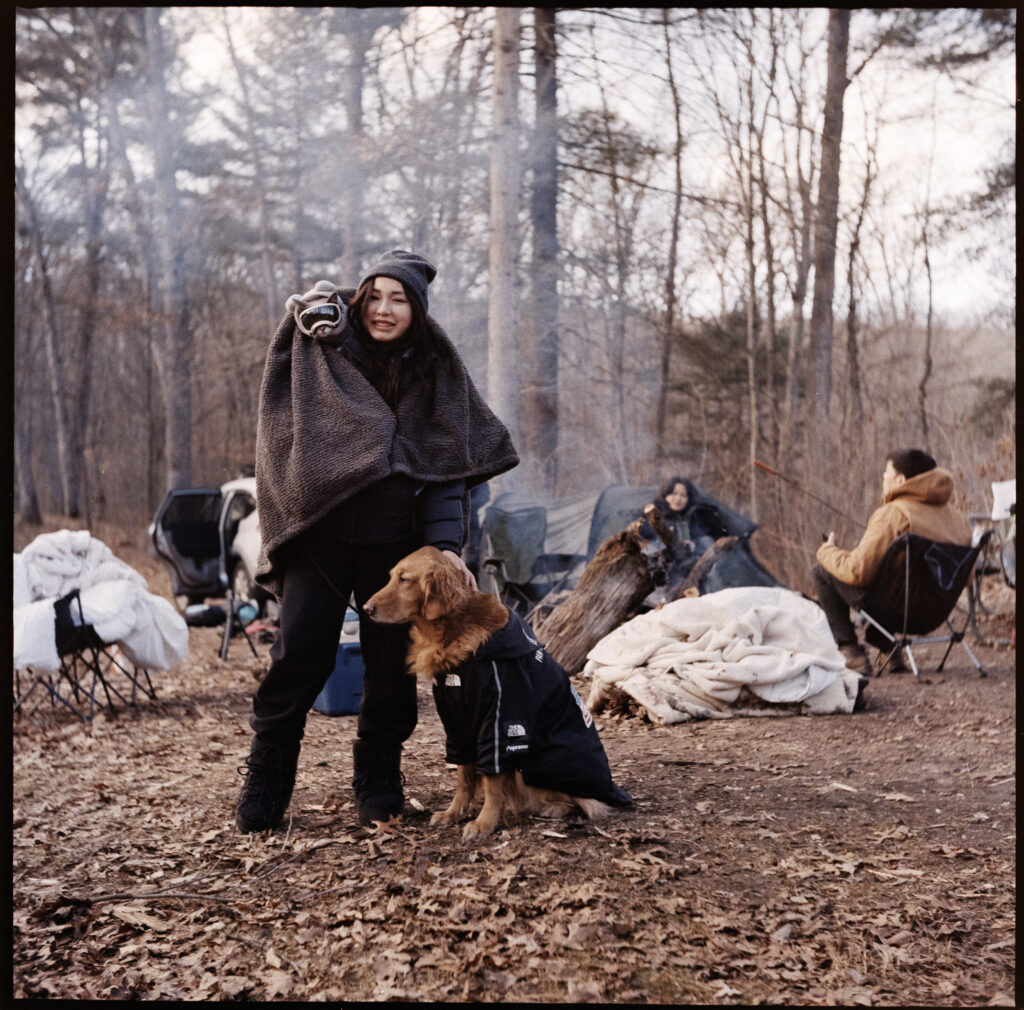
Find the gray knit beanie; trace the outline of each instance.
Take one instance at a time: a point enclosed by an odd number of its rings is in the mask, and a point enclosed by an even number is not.
[[[399,249],[394,249],[384,254],[380,261],[366,273],[360,282],[360,288],[369,279],[379,276],[388,277],[402,282],[411,294],[419,300],[425,313],[428,309],[427,287],[436,275],[436,268],[424,258],[414,253]]]

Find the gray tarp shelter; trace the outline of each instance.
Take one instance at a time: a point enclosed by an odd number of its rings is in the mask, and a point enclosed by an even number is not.
[[[527,611],[553,589],[573,588],[586,566],[605,540],[626,528],[658,494],[658,488],[611,485],[600,491],[554,499],[528,498],[514,491],[502,493],[485,510],[481,525],[481,588],[498,593],[507,604]],[[702,506],[715,510],[728,534],[737,536],[741,542],[732,550],[722,555],[699,586],[702,593],[736,585],[781,585],[755,558],[748,542],[757,525],[698,487],[696,499]]]

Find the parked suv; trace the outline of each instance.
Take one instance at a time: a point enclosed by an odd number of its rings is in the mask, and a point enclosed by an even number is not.
[[[261,544],[254,478],[240,478],[216,487],[171,489],[148,528],[151,549],[169,568],[175,601],[182,610],[190,604],[202,603],[205,599],[225,597],[230,587],[235,600],[254,600],[262,610],[270,595],[255,583],[255,572]]]

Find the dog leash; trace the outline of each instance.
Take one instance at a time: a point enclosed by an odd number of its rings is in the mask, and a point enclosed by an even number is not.
[[[349,605],[349,598],[344,597],[337,588],[327,574],[321,567],[311,551],[307,549],[305,552],[308,559],[316,569],[327,584],[337,597],[343,601],[346,607]],[[362,614],[362,609],[356,602],[356,608],[358,613]],[[354,601],[354,594],[350,594]]]

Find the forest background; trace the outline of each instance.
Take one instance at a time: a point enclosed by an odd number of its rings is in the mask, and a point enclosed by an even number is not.
[[[885,451],[906,444],[926,447],[957,476],[959,503],[969,513],[990,509],[989,482],[1015,474],[1015,10],[989,9],[437,8],[31,7],[15,12],[14,481],[16,516],[30,524],[55,515],[143,529],[169,487],[217,484],[252,469],[258,390],[266,348],[288,296],[324,277],[351,286],[384,249],[415,248],[439,265],[430,305],[518,444],[524,463],[495,487],[544,497],[594,491],[612,482],[646,486],[678,471],[761,523],[754,545],[771,570],[799,589],[824,529],[851,545],[878,497]]]

